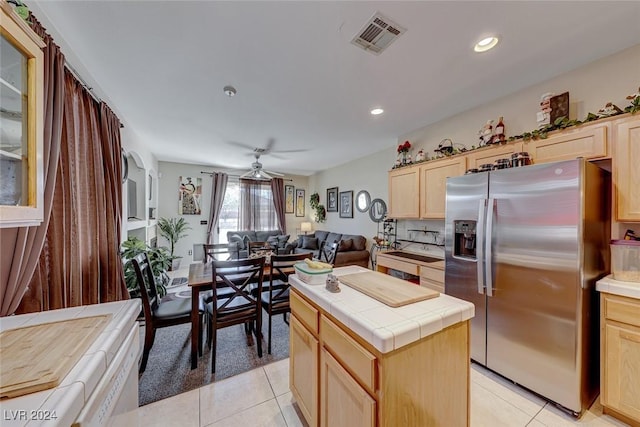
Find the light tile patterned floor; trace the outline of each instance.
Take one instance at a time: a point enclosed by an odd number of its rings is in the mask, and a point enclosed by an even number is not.
[[[238,426],[267,427],[302,427],[306,426],[292,398],[288,384],[289,359],[285,359],[245,373],[139,408],[135,411],[119,416],[111,425],[118,426],[234,427]],[[584,426],[595,427],[616,426],[621,427],[625,424],[602,413],[602,407],[597,399],[590,409],[584,413],[580,419],[576,420],[557,409],[553,405],[481,367],[474,364],[471,371],[471,427],[545,427]]]

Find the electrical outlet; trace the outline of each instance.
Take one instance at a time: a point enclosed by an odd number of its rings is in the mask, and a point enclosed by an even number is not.
[[[192,249],[188,250],[188,255],[190,255],[191,257],[192,253],[192,250],[190,250]]]

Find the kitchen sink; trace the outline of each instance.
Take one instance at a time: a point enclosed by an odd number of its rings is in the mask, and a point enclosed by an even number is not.
[[[423,255],[412,253],[400,251],[390,251],[384,253],[387,255],[396,256],[401,258],[405,258],[419,261],[427,263],[442,261],[442,259],[438,258],[431,257]]]

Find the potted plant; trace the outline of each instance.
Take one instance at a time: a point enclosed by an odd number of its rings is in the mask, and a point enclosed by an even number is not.
[[[158,226],[160,231],[160,235],[167,239],[170,245],[170,256],[172,263],[171,270],[177,270],[179,267],[181,257],[174,255],[175,246],[179,239],[187,236],[186,230],[190,230],[191,228],[184,218],[160,218],[158,221]]]
[[[127,241],[123,242],[121,249],[121,256],[123,263],[126,285],[131,297],[139,297],[136,274],[131,260],[141,253],[146,252],[151,264],[152,271],[155,278],[157,292],[160,297],[166,295],[166,287],[169,281],[169,277],[167,271],[171,263],[171,259],[168,250],[164,247],[152,248],[136,237],[130,237]]]

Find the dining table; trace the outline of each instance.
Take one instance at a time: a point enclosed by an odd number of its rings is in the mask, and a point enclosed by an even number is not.
[[[212,261],[204,263],[200,262],[190,264],[189,269],[188,286],[190,286],[192,295],[191,302],[191,369],[197,368],[198,360],[198,338],[200,330],[199,314],[200,306],[200,293],[208,290],[212,290],[213,286],[213,270]],[[270,282],[271,269],[269,264],[265,264],[263,272],[263,283]],[[216,282],[216,286],[221,287],[227,287],[221,280]]]

